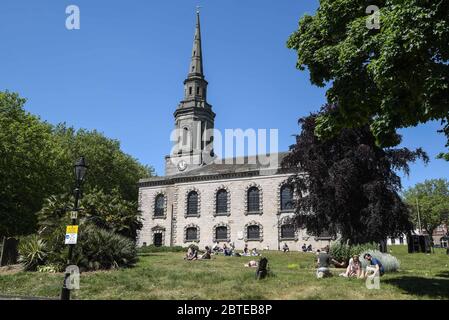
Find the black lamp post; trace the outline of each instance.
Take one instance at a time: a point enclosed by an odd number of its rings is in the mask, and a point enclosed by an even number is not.
[[[86,164],[84,157],[81,157],[74,166],[74,170],[76,181],[74,192],[75,199],[73,212],[74,210],[75,214],[71,216],[72,219],[71,224],[76,226],[77,220],[78,204],[81,193],[81,186],[85,178],[88,166]],[[70,300],[70,289],[66,285],[67,280],[70,276],[70,273],[65,273],[64,281],[61,293],[61,300]],[[69,250],[67,264],[69,266],[71,265],[73,252],[73,248],[75,244],[69,244]]]

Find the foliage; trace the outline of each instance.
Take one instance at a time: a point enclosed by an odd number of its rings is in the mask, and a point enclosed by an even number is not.
[[[79,267],[85,270],[91,270],[106,269],[131,266],[137,261],[137,252],[135,246],[136,232],[142,227],[141,215],[135,202],[123,200],[118,192],[114,189],[110,195],[95,189],[80,201],[80,210],[78,214],[79,222],[79,238],[74,250],[74,260]],[[73,201],[73,197],[68,195],[53,196],[45,200],[44,206],[38,213],[39,234],[49,245],[48,262],[60,271],[64,269],[68,253],[68,246],[64,245],[65,227],[71,223],[68,211]]]
[[[395,272],[399,270],[400,266],[400,262],[396,257],[392,255],[387,253],[383,253],[377,250],[368,250],[364,252],[362,252],[359,256],[359,260],[360,260],[362,264],[362,268],[366,268],[368,264],[366,260],[363,257],[365,253],[368,253],[373,257],[379,260],[383,266],[386,273],[387,272]]]
[[[11,236],[32,233],[36,223],[34,213],[40,209],[43,198],[53,193],[58,192],[60,185],[54,170],[57,156],[57,149],[52,138],[52,128],[49,124],[26,112],[23,108],[25,101],[16,94],[5,92],[0,92],[0,216],[0,236]]]
[[[62,270],[59,265],[47,264],[49,265],[39,265],[37,268],[37,272],[46,273],[54,273],[61,272]]]
[[[162,246],[148,245],[150,246],[146,246],[138,248],[137,250],[139,254],[153,253],[158,252],[184,252],[185,250],[186,249],[181,246],[174,246],[172,247]]]
[[[47,258],[48,254],[48,250],[45,241],[41,239],[36,235],[30,235],[30,236],[22,238],[19,243],[18,249],[19,253],[19,262],[23,265],[25,270],[30,271],[36,271],[37,267],[44,264]]]
[[[142,228],[141,213],[136,202],[124,200],[116,189],[107,194],[101,190],[93,189],[90,193],[86,194],[80,202],[79,206],[80,210],[78,214],[78,218],[83,221],[88,221],[102,228],[135,240],[137,236],[137,231]],[[52,196],[45,200],[44,204],[41,210],[37,213],[39,229],[42,234],[47,235],[53,232],[54,229],[62,225],[67,225],[70,221],[68,212],[73,205],[74,200],[72,196],[66,195]]]
[[[404,198],[412,213],[412,220],[416,228],[418,225],[418,204],[419,206],[419,213],[421,225],[427,233],[431,235],[438,226],[444,223],[448,224],[449,208],[449,181],[446,179],[433,179],[429,180],[425,180],[423,183],[419,183],[404,192]]]
[[[135,243],[129,239],[125,237],[92,225],[86,224],[79,233],[79,241],[74,251],[74,262],[82,270],[94,270],[127,267],[133,266],[137,261],[137,253]]]
[[[449,2],[445,0],[426,1],[416,0],[405,1],[389,0],[379,0],[368,3],[364,0],[321,0],[319,8],[313,16],[306,14],[300,20],[298,30],[290,36],[287,45],[298,53],[297,68],[301,70],[309,69],[311,83],[321,87],[328,85],[327,96],[328,102],[337,107],[331,112],[321,114],[317,119],[316,134],[321,137],[330,137],[344,128],[368,125],[380,146],[393,146],[398,144],[400,140],[394,129],[413,126],[432,120],[441,119],[444,126],[443,131],[449,139],[449,18]],[[365,12],[369,4],[380,7],[380,29],[367,29],[366,22],[368,17]]]
[[[96,131],[76,130],[63,124],[53,126],[26,112],[24,108],[25,100],[14,93],[0,92],[0,200],[0,236],[11,236],[29,234],[36,231],[36,218],[35,213],[42,208],[43,200],[53,195],[58,198],[65,197],[60,195],[71,193],[73,189],[73,162],[82,155],[86,157],[89,167],[83,190],[87,193],[99,190],[116,197],[117,192],[123,200],[135,202],[138,194],[136,182],[141,178],[145,178],[154,174],[153,168],[141,165],[138,161],[120,150],[120,143],[116,140],[110,139]],[[132,230],[127,231],[132,234]]]
[[[296,171],[290,180],[298,191],[298,198],[296,202],[296,216],[298,225],[305,228],[313,235],[328,233],[332,236],[340,235],[343,242],[349,241],[351,245],[369,242],[378,242],[390,236],[392,237],[409,231],[411,227],[408,210],[398,194],[401,187],[400,179],[394,171],[402,169],[407,175],[409,171],[408,163],[420,158],[428,161],[427,155],[420,149],[412,152],[406,148],[385,150],[377,146],[374,138],[368,127],[342,130],[340,134],[330,139],[320,141],[314,134],[317,115],[312,115],[299,120],[302,130],[296,139],[296,144],[291,147],[291,152],[283,161],[283,167]]]
[[[138,190],[137,181],[142,178],[148,177],[154,174],[154,169],[143,165],[139,164],[137,160],[126,154],[121,151],[119,141],[108,138],[95,130],[89,131],[82,129],[77,131],[72,127],[68,127],[64,124],[60,124],[54,127],[54,137],[63,150],[58,166],[59,171],[68,183],[67,188],[70,191],[72,180],[67,177],[72,177],[73,163],[80,155],[84,156],[89,166],[87,178],[83,186],[83,190],[87,193],[95,189],[103,190],[105,193],[109,193],[116,189],[124,200],[137,201]]]
[[[100,190],[94,189],[82,199],[80,206],[82,209],[81,217],[92,222],[97,226],[132,239],[134,241],[137,236],[137,232],[143,227],[141,214],[136,201],[129,201],[122,198],[118,190],[114,189],[109,193],[106,193]]]
[[[340,242],[334,242],[330,247],[330,253],[332,257],[336,260],[340,262],[348,263],[350,259],[355,255],[359,255],[363,252],[370,250],[374,250],[378,248],[378,244],[373,243],[369,243],[358,245],[350,245]]]

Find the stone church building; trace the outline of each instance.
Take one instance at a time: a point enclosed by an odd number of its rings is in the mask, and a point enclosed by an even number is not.
[[[279,250],[286,242],[291,250],[299,250],[303,244],[311,244],[315,248],[329,243],[330,238],[318,238],[308,235],[305,230],[296,230],[290,219],[294,214],[293,203],[294,191],[287,182],[291,173],[281,170],[279,165],[286,153],[272,154],[276,159],[275,164],[260,164],[256,156],[245,157],[222,160],[215,157],[213,150],[213,133],[215,114],[207,100],[207,84],[203,71],[203,59],[201,42],[200,17],[198,11],[191,61],[187,78],[184,82],[184,97],[174,113],[175,127],[179,140],[171,154],[165,158],[165,176],[139,180],[139,206],[144,219],[143,227],[138,236],[138,245],[175,246],[187,246],[193,243],[201,248],[216,243],[234,243],[237,250],[242,250],[247,243],[249,248]]]

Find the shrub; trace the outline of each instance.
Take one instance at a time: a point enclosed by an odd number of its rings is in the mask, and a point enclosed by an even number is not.
[[[348,263],[350,258],[355,255],[359,255],[363,252],[370,250],[374,250],[378,248],[378,245],[374,243],[370,243],[358,245],[349,245],[339,242],[335,242],[337,243],[332,244],[330,248],[330,253],[334,259],[340,262]]]
[[[46,243],[43,239],[41,239],[36,235],[30,235],[32,236],[25,237],[20,240],[18,248],[19,254],[19,263],[21,263],[26,271],[36,271],[38,266],[45,264],[48,254]]]
[[[93,225],[85,225],[80,231],[78,244],[75,248],[74,253],[74,261],[81,270],[92,270],[107,269],[133,266],[138,261],[136,247],[133,241],[126,237],[100,228]]]
[[[385,272],[397,272],[400,266],[400,262],[396,257],[391,255],[387,253],[383,253],[377,250],[368,250],[366,251],[361,253],[359,257],[362,264],[362,268],[364,268],[368,265],[367,261],[363,258],[364,254],[367,253],[371,254],[371,256],[379,260],[383,266],[385,270]]]
[[[150,245],[148,246],[137,248],[138,254],[142,254],[158,252],[184,252],[185,250],[186,249],[181,246],[172,246],[174,247],[160,246]]]

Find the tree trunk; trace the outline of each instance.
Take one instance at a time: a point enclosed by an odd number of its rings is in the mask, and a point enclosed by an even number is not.
[[[379,244],[379,251],[383,253],[387,253],[387,240],[385,239],[383,240],[381,240]]]

